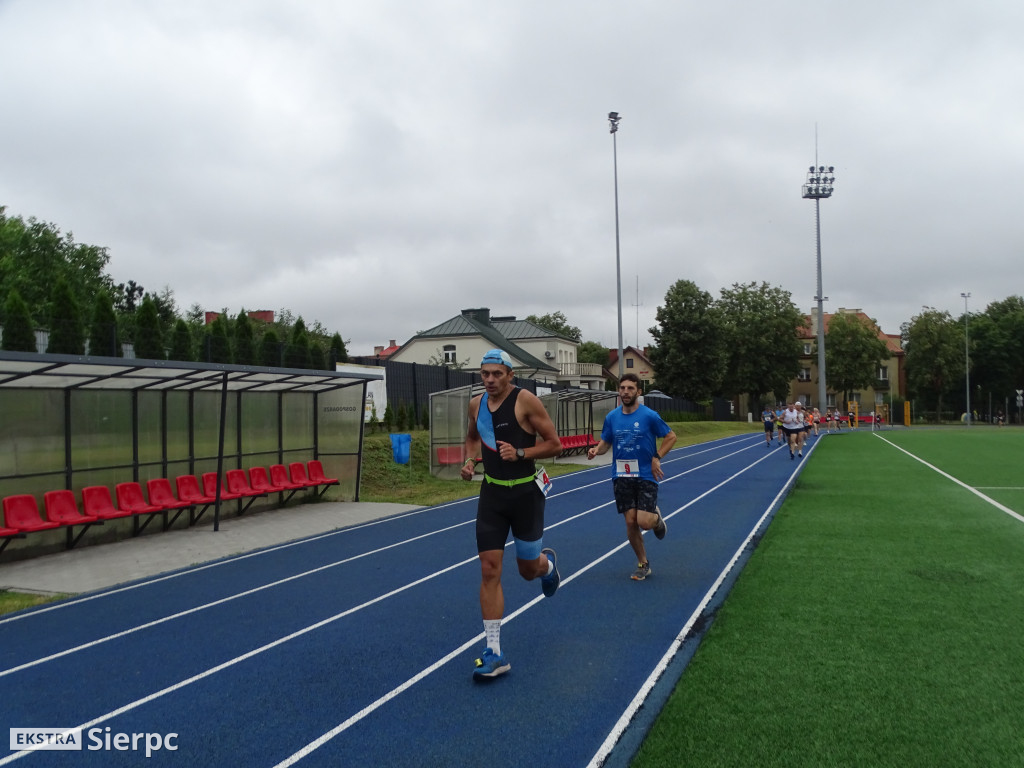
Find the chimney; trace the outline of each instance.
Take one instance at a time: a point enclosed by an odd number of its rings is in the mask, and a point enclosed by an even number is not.
[[[465,317],[473,319],[486,325],[490,325],[490,312],[489,308],[477,308],[475,309],[463,309],[461,313]]]
[[[394,339],[390,339],[390,343],[389,345],[390,347],[394,347],[398,345],[396,345],[396,340]]]
[[[383,353],[384,347],[379,345],[374,347],[374,354],[375,356],[379,356]]]

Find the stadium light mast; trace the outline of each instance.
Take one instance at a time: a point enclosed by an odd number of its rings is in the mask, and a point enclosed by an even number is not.
[[[969,325],[968,300],[971,296],[971,292],[963,292],[959,295],[964,299],[965,311],[965,347],[966,399],[966,425],[970,426],[972,418],[970,399],[969,357]]]
[[[826,390],[824,323],[823,302],[828,298],[823,296],[821,250],[820,205],[820,200],[829,198],[832,194],[835,179],[833,166],[815,166],[809,168],[806,182],[802,187],[802,198],[813,199],[815,203],[817,276],[817,336],[818,358],[818,407],[823,409],[827,405]]]
[[[615,201],[615,222],[616,256],[617,297],[618,329],[618,369],[620,380],[624,373],[624,362],[622,304],[620,258],[619,220],[617,178],[617,149],[616,136],[621,116],[616,112],[608,112],[608,119],[613,140],[614,197]]]

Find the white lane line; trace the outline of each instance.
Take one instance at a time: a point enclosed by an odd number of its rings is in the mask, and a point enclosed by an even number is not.
[[[201,605],[105,636],[53,654],[0,671],[0,678],[40,664],[54,660],[134,633],[146,629],[248,596],[302,578],[388,550],[466,525],[474,521],[466,521],[414,537],[296,574]]]
[[[474,556],[402,586],[371,600],[296,631],[165,688],[74,727],[85,730],[158,699],[292,640],[302,636],[464,565],[478,561]],[[304,754],[297,753],[288,760],[296,761],[360,720],[446,663],[472,647],[485,636],[482,632],[445,656],[321,737]],[[764,456],[666,516],[666,520],[707,496],[767,458]],[[629,541],[622,543],[562,581],[568,583],[625,547]],[[501,623],[505,624],[542,600],[544,596],[538,596],[504,618]],[[33,753],[35,750],[22,750],[0,759],[0,765],[5,765]],[[582,513],[579,517],[607,506],[613,502],[607,502]],[[708,462],[705,466],[746,450],[746,448]],[[279,765],[291,765],[287,760]],[[549,527],[561,525],[564,520]]]
[[[286,768],[298,762],[378,709],[435,671],[463,653],[484,638],[484,633],[480,633],[404,682],[306,745],[278,764],[273,768]],[[666,520],[716,491],[772,455],[771,452],[758,459],[667,515]],[[716,582],[705,601],[691,619],[684,631],[688,631],[699,612],[718,588],[742,551],[782,494],[778,495]],[[563,587],[627,546],[629,542],[625,541],[562,580]],[[503,626],[545,598],[538,596],[502,619]],[[640,706],[650,691],[646,684],[636,696],[643,696],[636,708]],[[655,670],[658,677],[662,674],[663,669]],[[615,737],[612,745],[621,735],[620,731]],[[633,718],[634,710],[626,721]],[[600,506],[608,506],[609,502]],[[787,487],[792,480],[787,481]]]
[[[716,579],[667,650],[612,729],[589,763],[587,768],[600,768],[608,758],[651,692],[681,648],[693,626],[703,613],[750,543],[769,516],[785,495],[802,466],[797,465],[787,481]],[[809,450],[814,450],[817,443]]]
[[[948,479],[977,496],[998,509],[1019,521],[1024,522],[1024,517],[1011,509],[1003,505],[972,487],[908,451],[887,439],[876,434],[876,438],[882,440],[893,447],[937,473]]]
[[[322,572],[331,568],[404,545],[475,522],[473,519],[459,523],[353,556],[237,593],[133,627],[0,671],[0,678],[47,662],[52,661],[149,628],[239,599],[302,578]],[[741,452],[745,448],[713,460],[669,478],[666,481],[680,477]],[[600,483],[593,483],[562,492],[568,494]],[[577,515],[547,527],[552,528],[581,516]],[[692,455],[698,455],[707,451],[699,451]],[[594,510],[589,510],[581,514],[588,514]]]

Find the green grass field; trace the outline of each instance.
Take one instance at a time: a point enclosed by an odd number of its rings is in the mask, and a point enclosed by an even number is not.
[[[1024,522],[903,452],[919,457],[1019,515],[1024,515],[1024,431],[1006,428],[848,432],[822,442],[752,556],[632,764],[636,768],[692,766],[900,766],[1024,766],[1024,736],[1019,710],[1024,699]]]

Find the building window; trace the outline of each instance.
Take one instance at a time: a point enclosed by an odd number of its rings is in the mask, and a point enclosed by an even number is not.
[[[884,404],[885,400],[885,392],[875,392],[875,402],[876,406]]]
[[[812,343],[806,341],[803,346],[803,355],[808,356],[812,354]]]
[[[452,344],[446,344],[443,348],[444,363],[447,365],[456,363],[456,347]]]
[[[811,381],[811,372],[809,367],[803,367],[798,376],[798,381],[805,382]]]
[[[827,394],[826,399],[826,403],[827,407],[832,408],[836,408],[836,395],[833,393]]]
[[[631,358],[626,358],[626,368],[630,369],[634,367],[634,360]]]
[[[886,366],[879,367],[877,376],[879,381],[888,381],[888,370]]]

